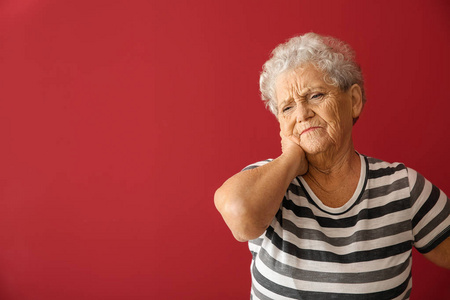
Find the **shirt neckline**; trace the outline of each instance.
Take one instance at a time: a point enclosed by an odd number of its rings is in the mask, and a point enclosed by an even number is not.
[[[330,207],[326,205],[317,197],[309,186],[304,179],[302,175],[298,177],[302,186],[306,193],[308,198],[320,209],[325,212],[332,214],[341,214],[349,210],[356,202],[361,196],[365,186],[367,179],[367,171],[368,169],[367,162],[364,156],[358,153],[361,161],[361,167],[358,184],[352,196],[345,204],[341,206],[336,208]]]

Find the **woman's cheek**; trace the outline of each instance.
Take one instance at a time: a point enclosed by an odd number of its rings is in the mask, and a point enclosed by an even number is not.
[[[286,136],[289,136],[293,134],[295,135],[295,127],[294,129],[295,122],[292,122],[290,117],[285,116],[281,116],[279,119],[280,125],[280,129],[282,133]]]
[[[294,125],[291,127],[293,127],[292,130],[292,134],[297,137],[299,137],[300,133],[298,131],[298,127]]]

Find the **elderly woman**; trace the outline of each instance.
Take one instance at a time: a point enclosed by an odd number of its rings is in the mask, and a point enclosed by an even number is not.
[[[450,203],[446,195],[415,171],[399,163],[389,163],[362,155],[355,151],[352,139],[352,128],[360,115],[365,102],[363,77],[350,47],[337,39],[309,33],[292,39],[273,50],[272,57],[264,64],[260,85],[263,99],[279,121],[282,147],[282,154],[277,158],[255,163],[229,179],[215,192],[215,204],[236,239],[240,241],[249,241],[249,247],[253,257],[251,265],[252,282],[251,298],[259,299],[409,299],[412,284],[411,269],[413,246],[435,264],[450,269]]]

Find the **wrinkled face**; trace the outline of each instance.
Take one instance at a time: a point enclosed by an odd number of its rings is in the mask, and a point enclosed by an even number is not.
[[[276,92],[280,129],[285,136],[294,136],[299,138],[299,144],[307,154],[314,154],[331,151],[336,152],[348,146],[352,146],[351,133],[354,118],[359,116],[360,111],[355,111],[354,104],[355,100],[353,87],[344,92],[337,87],[327,84],[324,80],[324,74],[311,65],[307,65],[282,73],[278,78],[276,84]]]

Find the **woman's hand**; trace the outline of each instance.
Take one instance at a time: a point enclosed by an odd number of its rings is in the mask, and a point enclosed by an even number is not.
[[[282,155],[287,157],[293,161],[293,163],[297,164],[297,176],[304,175],[308,170],[308,162],[304,150],[300,146],[300,141],[299,137],[293,135],[285,136],[281,130],[280,134],[281,138],[282,150]]]

